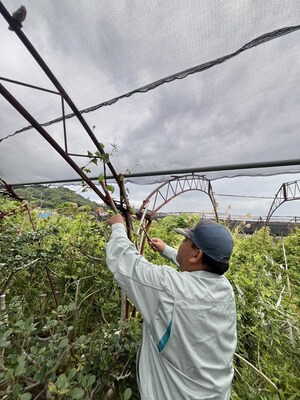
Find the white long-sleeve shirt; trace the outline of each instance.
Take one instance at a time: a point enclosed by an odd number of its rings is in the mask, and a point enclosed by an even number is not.
[[[205,271],[187,272],[179,272],[170,267],[154,265],[140,255],[131,241],[127,238],[125,226],[120,223],[112,225],[112,235],[107,247],[107,264],[120,286],[128,297],[135,305],[144,318],[143,329],[143,338],[138,361],[139,388],[142,400],[229,400],[231,383],[233,376],[232,360],[236,345],[236,320],[235,301],[232,287],[225,277]],[[164,252],[165,256],[176,262],[176,250],[167,246]]]

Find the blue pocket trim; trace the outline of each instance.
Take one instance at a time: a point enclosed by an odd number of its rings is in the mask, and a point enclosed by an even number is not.
[[[170,323],[168,326],[166,331],[159,342],[158,347],[158,351],[161,352],[162,352],[166,345],[169,339],[171,333],[172,323],[172,319]]]

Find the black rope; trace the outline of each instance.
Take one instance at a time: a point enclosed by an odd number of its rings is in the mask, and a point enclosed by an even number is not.
[[[90,107],[80,110],[81,114],[95,111],[103,107],[112,105],[121,99],[130,97],[134,94],[139,93],[145,93],[158,87],[166,83],[169,83],[175,80],[183,79],[192,74],[206,70],[222,63],[234,57],[247,50],[267,42],[296,31],[300,29],[300,25],[296,25],[279,29],[269,33],[260,36],[242,46],[241,48],[234,52],[219,58],[196,66],[163,78],[146,85],[114,98]],[[0,142],[19,133],[32,129],[32,126],[28,126],[16,131],[12,134],[0,139]],[[52,120],[41,124],[41,126],[48,126],[63,120],[63,117],[59,117]],[[65,119],[69,119],[75,116],[74,112],[69,114],[65,115]]]

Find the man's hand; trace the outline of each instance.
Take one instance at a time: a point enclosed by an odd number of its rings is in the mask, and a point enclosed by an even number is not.
[[[157,251],[161,253],[165,249],[166,245],[161,239],[157,238],[151,238],[151,242],[150,244],[151,248],[155,251]]]
[[[120,214],[116,214],[112,216],[107,222],[109,225],[113,225],[117,223],[120,223],[125,224],[125,222],[123,218]]]

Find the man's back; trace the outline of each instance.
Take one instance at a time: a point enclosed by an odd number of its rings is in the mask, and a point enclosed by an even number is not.
[[[210,399],[221,400],[230,398],[230,387],[233,375],[232,360],[236,345],[235,301],[231,286],[225,277],[204,271],[180,273],[168,269],[165,294],[161,295],[157,310],[150,324],[144,322],[144,338],[139,361],[141,399],[178,399],[191,400]]]

